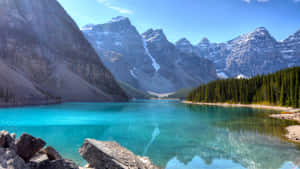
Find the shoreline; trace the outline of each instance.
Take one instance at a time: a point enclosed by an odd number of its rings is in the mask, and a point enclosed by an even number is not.
[[[284,120],[295,121],[299,123],[299,125],[297,125],[289,126],[285,128],[287,132],[285,135],[283,135],[285,138],[292,142],[296,143],[300,143],[300,109],[289,107],[271,106],[267,105],[243,104],[238,104],[218,103],[203,103],[187,101],[185,101],[181,102],[185,104],[200,105],[212,106],[227,107],[243,107],[247,108],[266,109],[280,111],[287,112],[289,113],[281,114],[270,114],[269,117]]]
[[[183,101],[181,102],[185,104],[202,105],[212,106],[227,107],[242,107],[249,108],[266,109],[280,111],[290,112],[291,113],[295,113],[299,112],[300,114],[300,109],[298,109],[290,107],[286,107],[276,106],[267,105],[249,104],[238,104],[220,103],[205,103],[197,102],[187,101]]]

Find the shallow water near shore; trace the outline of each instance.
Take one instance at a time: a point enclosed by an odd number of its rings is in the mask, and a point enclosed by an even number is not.
[[[294,123],[293,122],[269,118],[268,115],[275,111],[246,108],[230,108],[210,106],[188,105],[175,101],[154,101],[143,100],[127,103],[67,103],[59,105],[19,108],[0,109],[0,130],[4,129],[19,135],[25,132],[44,139],[50,145],[57,149],[64,157],[72,159],[81,165],[86,164],[80,157],[78,150],[85,138],[91,138],[99,140],[115,140],[138,155],[149,156],[153,163],[167,169],[197,169],[201,168],[210,169],[224,168],[233,169],[293,169],[300,161],[300,150],[296,145],[281,138],[285,127]]]

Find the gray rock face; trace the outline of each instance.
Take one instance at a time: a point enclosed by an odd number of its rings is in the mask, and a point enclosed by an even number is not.
[[[0,131],[0,169],[79,169],[79,167],[73,162],[71,160],[63,159],[55,149],[51,147],[46,147],[44,150],[40,151],[44,146],[46,144],[43,140],[39,139],[27,134],[24,134],[15,141],[15,138],[10,135],[7,131]]]
[[[18,156],[14,150],[9,149],[0,147],[0,169],[29,169],[29,168],[25,163],[23,159]]]
[[[1,13],[0,18],[0,78],[5,80],[0,81],[0,92],[8,90],[11,95],[18,100],[38,100],[56,97],[60,97],[66,101],[126,101],[127,97],[116,82],[111,74],[102,64],[98,56],[88,42],[84,37],[77,26],[56,0],[45,0],[41,1],[35,0],[0,0],[0,9]]]
[[[269,33],[265,28],[257,28],[254,32],[241,36],[231,41],[229,41],[228,45],[231,51],[229,55],[227,56],[226,61],[226,66],[225,70],[232,77],[238,76],[240,74],[250,77],[259,74],[264,74],[274,72],[281,69],[285,67],[285,62],[282,57],[277,47],[277,42]]]
[[[296,32],[296,33],[285,40],[280,42],[276,41],[269,33],[266,28],[261,27],[254,30],[254,32],[242,35],[236,38],[225,43],[215,44],[217,43],[211,43],[206,39],[202,40],[197,46],[199,50],[198,54],[200,57],[204,57],[214,62],[215,63],[218,75],[223,76],[234,77],[241,76],[250,77],[258,74],[262,74],[271,73],[284,68],[300,65],[300,56],[299,52],[300,36],[300,31]]]
[[[141,35],[138,32],[134,26],[130,22],[128,18],[118,17],[108,23],[99,25],[88,25],[82,28],[83,33],[95,49],[105,64],[119,81],[123,82],[143,91],[150,91],[160,93],[172,92],[184,87],[196,86],[200,84],[216,78],[216,76],[213,72],[214,67],[211,62],[207,61],[199,60],[196,70],[201,71],[203,66],[210,69],[206,70],[206,71],[211,73],[199,78],[193,78],[194,76],[202,76],[194,74],[190,75],[191,72],[187,73],[177,62],[178,61],[184,59],[186,54],[176,49],[175,45],[174,45],[168,41],[162,30],[153,30],[151,29]],[[183,49],[183,46],[181,50],[190,50],[188,49]]]
[[[22,134],[16,141],[16,151],[19,156],[26,161],[29,161],[31,157],[32,157],[43,148],[46,144],[43,140],[39,138],[34,138],[33,136],[26,134]]]
[[[62,160],[46,161],[45,161],[41,163],[35,165],[31,164],[30,169],[79,169],[79,168],[73,161],[65,159],[60,159]]]
[[[296,66],[300,66],[300,30],[297,31],[297,32],[289,37],[283,41],[279,43],[280,52],[282,56],[287,62],[288,67]]]
[[[79,151],[83,158],[88,161],[90,167],[97,169],[107,168],[112,169],[157,169],[157,167],[152,164],[148,158],[142,157],[137,156],[117,143],[115,142],[103,142],[90,139],[86,139]]]

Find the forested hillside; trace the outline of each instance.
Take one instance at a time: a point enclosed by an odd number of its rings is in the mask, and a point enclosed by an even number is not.
[[[285,106],[300,107],[300,67],[295,67],[272,73],[274,74],[256,76],[250,79],[236,79],[218,80],[201,86],[194,90],[188,95],[187,100],[195,102],[226,102],[231,103],[254,104],[267,104]]]

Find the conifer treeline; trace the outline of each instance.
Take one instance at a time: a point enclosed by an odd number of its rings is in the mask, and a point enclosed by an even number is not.
[[[252,104],[270,104],[275,105],[296,107],[299,108],[300,106],[300,67],[295,67],[276,72],[272,74],[266,75],[261,75],[254,77],[250,79],[234,79],[218,80],[201,86],[194,90],[188,95],[187,100],[195,102],[210,102],[214,103],[219,102],[233,103]]]

